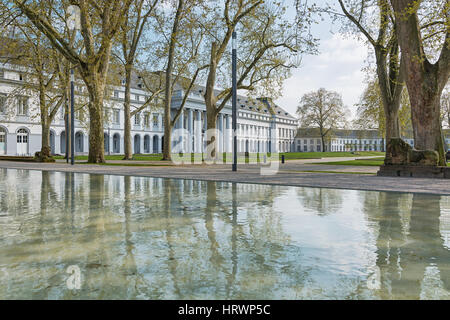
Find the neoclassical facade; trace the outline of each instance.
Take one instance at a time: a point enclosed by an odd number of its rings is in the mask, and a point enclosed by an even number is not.
[[[41,132],[38,97],[37,92],[26,88],[27,73],[25,68],[3,63],[0,67],[0,155],[32,155],[41,149]],[[240,95],[238,99],[238,152],[294,152],[294,142],[297,126],[297,119],[268,99],[251,99]],[[199,87],[191,92],[186,102],[185,109],[179,118],[174,130],[184,128],[185,134],[174,139],[171,147],[178,152],[204,152],[206,145],[206,109],[202,95],[203,89]],[[135,154],[162,153],[164,134],[163,109],[155,107],[147,107],[132,117],[132,147]],[[110,87],[104,106],[105,116],[104,130],[105,154],[124,154],[124,112],[123,108],[124,86]],[[218,152],[232,152],[231,136],[232,115],[231,100],[220,113],[217,120],[218,135],[217,146]],[[50,141],[52,154],[64,154],[66,150],[66,133],[63,107],[61,107],[51,126]],[[75,154],[87,154],[89,147],[89,136],[86,112],[81,109],[76,112],[75,123]],[[143,105],[150,94],[143,89],[138,77],[134,77],[131,93],[131,105],[133,110]],[[172,116],[176,113],[183,99],[183,88],[176,88],[172,102]],[[75,89],[77,102],[86,98],[86,89],[81,82],[76,82]]]
[[[378,130],[350,130],[336,129],[330,134],[325,143],[325,151],[332,152],[373,151],[379,151],[384,152],[386,148],[386,141],[381,135]],[[295,138],[295,152],[322,152],[322,143],[318,128],[299,128]],[[450,129],[443,129],[443,136],[446,150],[450,150]],[[402,137],[405,142],[414,147],[414,139],[410,137]]]

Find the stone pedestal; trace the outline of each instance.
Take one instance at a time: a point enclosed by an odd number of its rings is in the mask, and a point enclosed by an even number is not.
[[[382,165],[377,173],[378,176],[397,177],[406,177],[427,178],[450,179],[450,167],[431,166],[411,165]]]

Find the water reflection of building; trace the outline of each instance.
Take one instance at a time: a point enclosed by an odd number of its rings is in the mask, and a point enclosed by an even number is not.
[[[5,183],[0,184],[0,261],[0,298],[27,298],[174,299],[178,298],[257,299],[346,298],[350,299],[387,298],[448,297],[449,243],[445,238],[449,233],[450,203],[448,197],[304,188],[198,181],[31,171],[0,170],[0,177]],[[82,272],[82,291],[72,292],[65,287],[66,268],[70,265],[78,265]]]

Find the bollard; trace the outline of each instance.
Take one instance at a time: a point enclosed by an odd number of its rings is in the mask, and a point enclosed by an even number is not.
[[[285,162],[285,155],[283,155],[281,156],[282,164],[286,163]]]

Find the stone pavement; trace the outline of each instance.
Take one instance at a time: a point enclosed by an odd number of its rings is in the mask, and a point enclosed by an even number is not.
[[[238,166],[238,172],[231,172],[231,165],[197,165],[175,166],[133,166],[76,164],[72,166],[60,162],[56,163],[36,163],[0,161],[0,168],[69,172],[112,175],[125,175],[180,179],[218,181],[295,186],[380,191],[386,191],[420,193],[450,195],[450,181],[443,179],[378,177],[372,174],[377,171],[378,167],[335,166],[323,165],[314,165],[292,160],[281,166],[279,172],[274,175],[265,176],[260,174],[260,165],[246,165],[242,164]],[[324,171],[336,171],[359,172],[362,174],[351,174],[304,172],[309,170]]]

